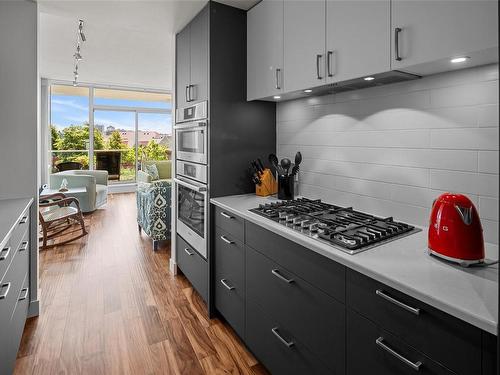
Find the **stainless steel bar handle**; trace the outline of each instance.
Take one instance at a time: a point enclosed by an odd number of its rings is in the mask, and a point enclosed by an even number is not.
[[[5,288],[5,291],[1,294],[0,295],[0,300],[6,298],[9,292],[11,285],[11,284],[12,283],[9,282],[5,283],[0,286],[0,290]]]
[[[281,275],[278,269],[273,269],[271,272],[272,274],[281,280],[289,284],[294,282],[294,279],[288,279]]]
[[[225,279],[221,279],[220,281],[223,285],[223,286],[229,290],[233,290],[236,288],[233,286],[229,286],[231,285],[227,284],[227,280]]]
[[[228,244],[234,244],[234,241],[229,240],[228,238],[223,235],[221,235],[220,238],[225,242]]]
[[[413,362],[409,360],[388,346],[384,343],[384,337],[380,337],[375,341],[378,346],[398,359],[402,362],[416,371],[419,371],[420,366],[422,366],[422,362],[421,361]]]
[[[186,102],[190,102],[189,97],[189,92],[188,94],[189,88],[189,87],[187,84],[185,87],[185,96]]]
[[[332,72],[331,66],[333,54],[333,51],[328,51],[327,54],[327,71],[328,77],[332,77],[335,75]]]
[[[180,185],[181,185],[198,192],[204,192],[208,189],[204,186],[197,186],[189,183],[183,180],[176,178],[174,178],[174,181]]]
[[[189,250],[190,249],[186,248],[183,250],[190,256],[194,255],[194,253],[189,251]]]
[[[2,250],[0,253],[0,261],[4,260],[8,257],[11,250],[11,247],[7,247],[3,249]]]
[[[19,299],[19,301],[25,300],[28,296],[29,290],[29,288],[23,288],[21,291],[21,295]]]
[[[288,341],[281,336],[278,331],[279,328],[277,327],[275,327],[271,329],[272,333],[285,345],[289,348],[295,345],[293,341]]]
[[[189,90],[188,88],[190,102],[194,101],[195,99],[194,97],[193,99],[192,90],[193,88],[194,90],[194,85],[191,84],[188,86]]]
[[[23,241],[21,244],[21,245],[18,251],[21,251],[19,252],[27,250],[28,246],[28,241]]]
[[[322,56],[322,54],[317,54],[316,57],[316,61],[317,75],[317,79],[321,80],[323,78],[320,73],[320,63]]]
[[[228,219],[233,219],[234,217],[230,215],[223,211],[219,213],[221,214],[220,215]]]
[[[28,216],[24,216],[20,221],[19,224],[23,224],[26,223],[28,218],[26,217]]]
[[[396,28],[395,29],[395,60],[397,61],[401,61],[402,59],[399,54],[399,35],[402,30],[402,29],[398,27]]]
[[[281,69],[280,68],[276,68],[275,70],[276,78],[276,83],[275,87],[278,91],[279,90],[281,89],[280,80]]]
[[[414,315],[418,315],[420,314],[420,310],[421,309],[412,307],[388,295],[382,290],[377,288],[376,293],[377,295],[394,304],[414,314]]]

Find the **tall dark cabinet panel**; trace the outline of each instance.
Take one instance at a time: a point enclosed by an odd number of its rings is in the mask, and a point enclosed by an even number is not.
[[[255,192],[255,188],[246,173],[250,161],[258,157],[266,162],[268,153],[275,152],[276,146],[275,104],[263,102],[246,102],[246,12],[241,10],[210,1],[210,95],[209,106],[210,128],[210,149],[209,174],[210,196],[214,197]]]
[[[208,135],[207,172],[207,195],[211,198],[229,195],[255,192],[255,187],[251,182],[247,171],[251,160],[260,158],[265,162],[269,153],[274,153],[276,149],[276,108],[274,102],[246,101],[246,51],[246,11],[210,1],[176,37],[176,109],[207,101],[208,119],[206,127]],[[206,238],[206,261],[194,263],[192,256],[185,257],[187,253],[179,254],[187,246],[178,246],[177,259],[179,268],[208,303],[208,309],[211,314],[215,313],[213,287],[210,282],[213,278],[213,267],[216,255],[213,250],[212,230],[209,229]],[[205,215],[209,228],[214,228],[213,213],[209,210]],[[199,250],[184,236],[178,236],[195,250]],[[204,285],[199,277],[202,274],[207,274]],[[235,321],[242,321],[240,316],[235,313]],[[199,164],[201,169],[205,165]]]
[[[191,97],[190,99],[192,103],[195,103],[208,100],[209,80],[208,73],[209,65],[209,23],[208,8],[204,8],[193,20],[190,24],[190,48],[191,62],[190,69]]]
[[[190,83],[190,27],[188,26],[176,35],[176,103],[179,108],[187,105],[188,95],[188,87]]]

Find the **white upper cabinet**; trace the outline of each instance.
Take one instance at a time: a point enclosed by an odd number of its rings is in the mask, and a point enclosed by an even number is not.
[[[286,92],[300,90],[306,88],[323,85],[326,81],[325,68],[325,0],[285,0],[284,7],[284,87]]]
[[[390,0],[355,0],[326,0],[326,71],[328,83],[337,82],[383,72],[390,70]],[[287,62],[285,58],[285,67]]]
[[[409,0],[392,0],[391,65],[393,69],[399,69],[421,74],[428,74],[452,69],[458,67],[477,65],[498,61],[498,13],[496,0],[435,0],[431,1]],[[450,59],[458,56],[467,56],[471,59],[463,65],[450,63]]]
[[[247,99],[250,100],[268,97],[279,94],[283,91],[283,0],[264,0],[247,12]]]

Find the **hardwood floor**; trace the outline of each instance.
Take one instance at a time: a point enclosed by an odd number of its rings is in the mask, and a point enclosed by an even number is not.
[[[175,277],[169,272],[170,244],[162,245],[157,252],[153,252],[151,240],[145,234],[139,235],[136,222],[135,194],[116,194],[109,196],[107,207],[84,217],[90,234],[72,243],[40,252],[40,273],[41,315],[27,321],[16,364],[15,374],[187,374],[267,374],[267,372],[245,348],[232,330],[218,319],[209,320],[204,303],[182,274]]]

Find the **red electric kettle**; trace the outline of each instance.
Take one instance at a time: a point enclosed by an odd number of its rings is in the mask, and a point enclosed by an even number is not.
[[[433,204],[430,219],[428,235],[428,249],[430,254],[437,256],[464,266],[483,262],[485,257],[483,233],[478,213],[474,205],[469,198],[462,194],[444,193],[437,198]]]

